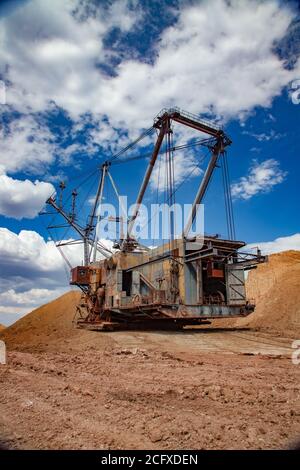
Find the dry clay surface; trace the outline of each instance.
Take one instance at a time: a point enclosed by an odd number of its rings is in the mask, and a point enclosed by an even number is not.
[[[299,331],[299,287],[292,281],[299,278],[299,252],[288,252],[272,256],[269,263],[250,273],[247,287],[254,290],[255,276],[259,286],[257,311],[252,317],[181,332],[121,331],[107,333],[78,330],[71,325],[79,293],[71,292],[36,310],[2,332],[0,338],[5,340],[8,348],[8,363],[0,366],[0,444],[6,448],[77,449],[136,449],[187,449],[284,448],[294,445],[300,438],[300,365],[291,363],[292,343]],[[288,311],[276,310],[276,304],[285,307],[285,286],[289,286]],[[267,267],[272,270],[275,289],[271,297],[270,290]]]

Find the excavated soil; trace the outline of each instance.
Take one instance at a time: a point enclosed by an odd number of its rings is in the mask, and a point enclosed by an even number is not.
[[[246,285],[248,298],[254,300],[256,304],[255,312],[248,317],[244,318],[238,318],[234,320],[225,320],[225,322],[215,322],[215,325],[219,325],[235,327],[239,326],[257,328],[261,330],[273,332],[281,334],[287,334],[292,337],[300,338],[300,252],[291,250],[269,256],[268,262],[260,265],[254,270],[250,271]]]
[[[216,322],[212,325],[180,332],[156,331],[119,331],[106,333],[78,330],[71,325],[79,293],[71,292],[36,310],[0,333],[0,338],[6,342],[8,350],[7,365],[0,365],[0,446],[13,449],[225,449],[263,449],[292,447],[300,439],[300,365],[292,363],[292,340],[300,338],[299,311],[300,252],[287,252],[271,256],[269,264],[260,266],[250,274],[247,283],[250,296],[256,292],[257,310],[251,317],[232,321]]]
[[[0,325],[0,331],[4,330],[5,328],[5,326],[1,324]]]

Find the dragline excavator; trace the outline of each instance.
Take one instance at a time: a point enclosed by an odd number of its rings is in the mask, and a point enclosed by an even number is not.
[[[267,260],[261,253],[244,253],[242,249],[246,243],[235,239],[231,197],[225,149],[232,143],[221,127],[177,108],[164,109],[155,117],[153,126],[142,134],[139,138],[102,165],[94,204],[85,227],[78,224],[75,211],[76,189],[72,193],[72,212],[66,212],[55,194],[46,201],[79,236],[83,246],[84,262],[82,266],[72,267],[70,284],[81,288],[82,295],[76,311],[76,323],[78,327],[99,330],[111,329],[133,325],[149,325],[157,327],[172,326],[180,328],[186,325],[207,323],[215,319],[249,315],[255,309],[254,303],[246,299],[245,284],[245,271]],[[176,148],[173,143],[173,122],[200,132],[201,139],[196,142],[209,151],[209,162],[202,176],[181,237],[177,238],[171,232],[168,242],[151,249],[139,243],[133,235],[133,229],[148,185],[164,142],[167,159],[168,187],[169,202],[174,201],[175,186],[173,153]],[[137,197],[132,216],[127,219],[127,229],[115,243],[113,249],[109,249],[98,236],[97,228],[100,220],[101,207],[105,180],[109,179],[117,196],[118,192],[110,171],[112,161],[121,157],[152,132],[156,132],[156,141]],[[219,164],[222,168],[225,193],[226,214],[229,234],[227,239],[216,236],[189,236],[197,214],[198,205],[202,202],[215,169]],[[60,252],[65,244],[75,241],[57,243]]]

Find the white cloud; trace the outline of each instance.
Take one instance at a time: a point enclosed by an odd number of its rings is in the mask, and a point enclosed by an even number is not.
[[[174,180],[176,186],[180,185],[185,179],[189,179],[192,177],[199,176],[202,171],[199,166],[199,161],[194,154],[188,151],[182,152],[183,151],[174,154]],[[157,163],[153,170],[150,182],[152,190],[158,189],[160,193],[165,190],[166,186],[166,182],[167,174],[168,173],[166,159],[165,155],[161,155],[159,158]]]
[[[279,237],[272,241],[264,242],[258,242],[249,244],[242,250],[248,252],[252,249],[256,248],[258,246],[261,250],[263,254],[270,254],[288,250],[300,250],[300,233],[297,233],[290,236],[283,237]]]
[[[100,3],[96,6],[80,0],[32,0],[21,4],[15,9],[10,9],[10,14],[0,18],[0,72],[6,80],[7,104],[0,107],[1,110],[18,111],[22,113],[21,117],[17,116],[4,126],[0,126],[0,162],[7,174],[24,170],[27,173],[42,174],[52,163],[69,164],[73,152],[94,152],[93,139],[98,143],[97,135],[92,133],[85,147],[75,142],[67,148],[61,148],[39,113],[55,111],[56,105],[64,109],[75,118],[73,133],[81,129],[87,118],[80,113],[93,114],[92,120],[96,125],[102,120],[103,112],[94,114],[90,104],[99,100],[97,93],[104,78],[98,65],[106,61],[109,51],[103,51],[103,38],[112,28],[117,27],[124,32],[129,31],[140,17],[140,8],[129,9],[127,0],[119,0],[105,6]],[[100,132],[99,138],[107,141],[111,140],[111,133]]]
[[[54,187],[49,183],[36,180],[33,182],[27,179],[23,180],[13,179],[5,174],[1,174],[1,167],[0,169],[0,214],[8,217],[12,217],[17,219],[28,218],[34,218],[43,207],[47,198],[54,192]]]
[[[69,269],[53,241],[45,241],[41,235],[34,231],[21,230],[19,234],[13,232],[6,228],[0,227],[0,318],[3,323],[8,324],[24,314],[29,312],[36,306],[46,303],[72,288],[69,284],[70,277]],[[83,245],[66,246],[61,248],[70,263],[73,267],[82,264],[83,254]],[[111,249],[113,243],[107,240],[100,240],[100,242]]]
[[[35,231],[22,230],[17,234],[5,228],[0,228],[0,314],[6,325],[9,321],[4,318],[16,318],[16,314],[21,315],[32,310],[33,306],[38,306],[55,298],[70,289],[69,282],[69,270],[53,241],[46,241]],[[73,245],[61,248],[72,266],[82,265],[83,245]],[[103,240],[99,240],[111,249],[113,243]]]
[[[7,127],[3,126],[0,127],[0,162],[3,169],[8,173],[24,170],[29,173],[33,173],[44,172],[45,166],[55,161],[55,155],[56,147],[54,141],[54,137],[48,128],[38,123],[36,119],[31,115],[25,115],[20,118],[12,120]]]
[[[19,292],[12,288],[0,293],[0,322],[8,326],[16,321],[37,307],[53,300],[70,290],[70,288],[66,286],[52,289],[42,288],[33,288],[25,291]]]
[[[248,176],[241,177],[239,181],[232,184],[231,189],[233,198],[247,200],[259,193],[265,193],[271,191],[274,186],[280,183],[282,183],[288,173],[280,169],[279,162],[273,159],[269,159],[259,163],[255,159],[251,167],[250,167]]]
[[[64,277],[63,269],[66,264],[53,241],[45,241],[41,235],[34,231],[22,230],[17,234],[4,227],[0,227],[0,265],[2,273],[7,272],[18,275],[23,272],[31,279],[35,277],[44,277],[48,275],[55,281],[61,283],[61,273]],[[66,245],[62,249],[72,266],[82,265],[83,255],[83,246],[80,244]],[[99,241],[110,249],[112,245],[112,241],[99,239]],[[72,241],[72,239],[63,241],[68,242]]]
[[[228,117],[235,116],[258,105],[268,106],[275,95],[279,94],[283,86],[287,85],[293,76],[298,76],[299,72],[285,70],[282,63],[272,51],[273,41],[283,36],[292,17],[287,8],[278,9],[278,2],[262,3],[253,9],[253,3],[241,2],[228,2],[207,2],[183,9],[175,26],[167,29],[162,35],[161,41],[157,47],[157,57],[154,65],[141,63],[133,60],[121,63],[117,70],[118,74],[116,78],[103,82],[104,92],[101,104],[106,113],[115,121],[121,118],[132,125],[140,118],[144,124],[162,107],[176,104],[193,112],[211,112]],[[264,28],[267,21],[270,27]]]
[[[76,0],[30,0],[2,19],[0,26],[0,71],[8,81],[7,92],[8,105],[28,116],[12,123],[9,134],[0,136],[1,158],[7,172],[20,170],[37,171],[44,164],[54,162],[57,149],[50,131],[34,121],[33,114],[53,109],[53,103],[68,112],[79,129],[87,114],[96,127],[90,133],[90,145],[94,142],[100,143],[113,152],[128,142],[128,136],[119,133],[120,129],[128,128],[130,139],[143,127],[149,127],[153,118],[161,108],[176,105],[193,112],[213,114],[223,119],[243,117],[257,106],[270,106],[273,98],[281,93],[282,89],[300,75],[300,59],[294,69],[285,69],[283,61],[274,53],[274,43],[284,37],[295,14],[290,7],[275,0],[264,2],[251,2],[216,0],[180,6],[177,22],[163,31],[159,41],[152,45],[156,55],[151,63],[119,57],[120,63],[114,68],[115,76],[110,78],[98,65],[106,63],[115,54],[104,43],[104,37],[116,26],[124,32],[132,30],[144,19],[137,5],[133,11],[125,0],[114,2],[107,9],[101,3],[96,5]],[[178,181],[185,176],[185,161],[182,153],[177,159]],[[67,163],[72,152],[78,150],[78,145],[62,151],[61,158]],[[105,115],[109,121],[102,121]]]
[[[17,319],[24,314],[30,312],[34,306],[40,305],[51,300],[64,291],[69,289],[68,282],[68,277],[62,257],[52,241],[46,242],[37,232],[22,230],[18,235],[5,228],[0,228],[0,315],[1,319],[5,324],[9,324]],[[79,246],[73,247],[73,258],[69,257],[74,264],[80,264],[82,258]]]
[[[270,106],[273,97],[279,94],[292,78],[299,75],[299,61],[296,70],[286,70],[273,50],[274,41],[283,37],[293,16],[288,7],[279,6],[278,1],[261,3],[249,2],[228,2],[218,0],[185,7],[181,10],[177,23],[163,32],[161,40],[156,47],[157,55],[153,65],[130,60],[121,63],[117,69],[117,77],[99,83],[100,93],[99,107],[110,117],[112,122],[128,122],[131,128],[138,122],[144,125],[155,115],[160,108],[176,104],[193,112],[213,112],[226,118],[247,112],[257,105]]]
[[[106,150],[107,150],[112,154],[117,153],[120,149],[124,147],[128,144],[129,140],[128,136],[123,133],[120,133],[120,130],[111,126],[108,122],[102,121],[104,122],[95,122],[93,127],[88,133],[89,140],[90,144],[95,143],[102,146]],[[137,138],[139,133],[131,133],[131,138],[133,139]],[[149,139],[144,139],[143,144],[145,145],[150,143]]]
[[[7,104],[21,111],[44,111],[53,102],[77,117],[82,113],[93,111],[95,104],[91,107],[91,103],[101,101],[101,96],[96,96],[103,80],[97,64],[105,61],[108,52],[103,50],[103,39],[106,33],[114,27],[118,27],[127,32],[131,28],[139,16],[137,8],[133,11],[129,10],[125,0],[115,2],[107,9],[101,4],[88,15],[84,10],[88,3],[77,0],[69,0],[62,2],[58,0],[32,0],[25,3],[1,21],[0,32],[1,49],[0,56],[3,73],[9,67],[6,76],[12,85],[7,88]]]
[[[30,277],[40,276],[44,276],[48,273],[56,274],[63,272],[64,262],[60,254],[53,241],[46,241],[36,231],[21,230],[19,234],[12,232],[6,228],[0,228],[0,258],[3,269],[9,267],[17,273],[26,271]],[[72,265],[76,265],[81,264],[82,258],[82,246],[78,245],[65,247],[66,253]]]
[[[6,326],[9,326],[26,314],[29,313],[28,307],[20,307],[12,306],[10,307],[0,306],[0,323]]]
[[[107,13],[100,5],[95,15],[86,16],[81,21],[72,12],[79,3],[75,1],[41,0],[32,0],[1,21],[0,33],[2,50],[0,56],[4,71],[9,66],[6,75],[12,85],[8,87],[7,96],[8,103],[21,110],[44,111],[52,101],[66,110],[77,120],[82,113],[91,112],[97,120],[106,113],[112,126],[135,128],[148,127],[153,117],[162,107],[176,104],[193,112],[212,112],[225,117],[232,117],[248,111],[258,105],[269,106],[274,96],[278,95],[290,81],[299,76],[300,66],[299,60],[294,70],[287,70],[274,52],[273,44],[284,36],[290,23],[295,15],[289,7],[274,0],[267,2],[251,2],[215,0],[182,6],[178,14],[178,22],[163,31],[159,42],[155,45],[156,57],[152,64],[134,60],[122,60],[115,68],[116,77],[106,76],[96,64],[106,61],[112,52],[102,44],[105,34],[117,25],[126,31],[133,28],[140,17],[139,9],[129,10],[126,2],[114,2]]]
[[[271,129],[269,133],[264,132],[260,133],[256,133],[248,131],[244,131],[243,134],[246,135],[250,135],[250,136],[255,138],[256,139],[260,142],[268,141],[273,140],[277,140],[282,138],[287,134],[284,134],[277,132],[273,129]]]
[[[0,294],[0,302],[2,306],[8,305],[10,308],[15,307],[26,306],[21,308],[28,309],[29,306],[33,306],[40,305],[41,302],[46,303],[58,297],[63,294],[67,290],[64,288],[60,288],[51,290],[49,289],[44,289],[34,288],[24,292],[16,292],[15,289],[10,289],[7,291]]]

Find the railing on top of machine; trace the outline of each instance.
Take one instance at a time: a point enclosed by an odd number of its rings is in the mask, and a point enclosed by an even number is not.
[[[155,116],[154,121],[154,122],[165,114],[179,113],[180,115],[199,123],[212,128],[216,130],[217,131],[222,130],[222,127],[217,125],[216,123],[212,122],[202,118],[198,115],[188,112],[183,110],[178,107],[173,107],[169,108],[164,108]]]

